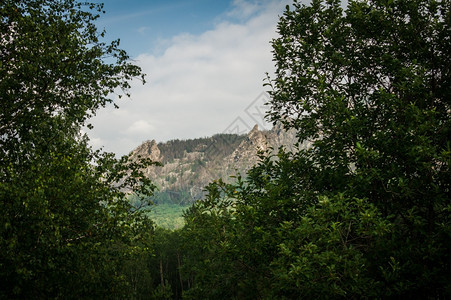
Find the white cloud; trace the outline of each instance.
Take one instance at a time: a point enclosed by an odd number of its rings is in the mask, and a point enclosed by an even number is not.
[[[191,138],[211,135],[226,130],[238,116],[252,127],[252,120],[246,117],[244,111],[263,90],[264,72],[272,72],[274,65],[269,41],[276,36],[276,26],[279,16],[283,11],[287,1],[268,1],[262,2],[235,0],[235,9],[228,14],[241,18],[251,16],[247,21],[238,23],[223,21],[212,30],[199,35],[186,34],[174,37],[168,42],[165,50],[159,54],[145,53],[136,58],[136,62],[148,76],[146,85],[133,84],[132,93],[132,101],[119,101],[120,110],[108,108],[99,112],[92,122],[95,128],[90,134],[98,147],[101,140],[105,149],[121,155],[127,153],[145,140],[154,139],[161,141],[178,138]]]
[[[255,14],[261,10],[265,3],[264,2],[266,1],[259,1],[234,0],[233,3],[234,8],[229,12],[225,15],[236,18],[241,19],[245,19],[250,17]]]
[[[140,136],[144,134],[148,134],[148,133],[153,131],[155,129],[154,128],[148,121],[142,120],[134,121],[126,130],[122,131],[128,135],[136,136],[134,135],[136,135]]]
[[[105,143],[106,142],[99,138],[90,138],[90,142],[91,146],[92,146],[96,149],[98,149],[102,147]]]

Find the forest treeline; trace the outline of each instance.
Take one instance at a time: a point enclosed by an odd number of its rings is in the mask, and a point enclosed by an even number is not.
[[[205,198],[192,205],[184,214],[185,227],[172,231],[155,227],[144,209],[155,188],[141,171],[154,163],[148,160],[115,159],[114,155],[92,150],[80,130],[97,110],[112,102],[111,95],[121,89],[127,97],[131,78],[145,79],[141,69],[131,63],[117,41],[106,44],[93,24],[103,9],[102,5],[78,3],[74,0],[3,0],[0,5],[0,106],[0,298],[50,299],[55,298],[100,299],[236,299],[398,298],[446,299],[451,297],[450,159],[451,155],[451,2],[446,0],[383,0],[349,1],[345,9],[338,0],[312,0],[308,6],[294,1],[281,16],[277,28],[278,37],[271,41],[276,72],[264,82],[271,96],[268,120],[283,123],[286,129],[296,129],[299,142],[309,141],[310,147],[291,152],[281,148],[276,154],[261,152],[258,164],[230,184],[218,179],[207,185]],[[131,189],[136,193],[133,205],[123,191]]]
[[[158,143],[158,147],[161,152],[163,163],[175,160],[173,159],[183,158],[187,152],[200,152],[204,153],[207,160],[213,160],[219,157],[224,157],[231,154],[237,147],[245,137],[245,135],[232,134],[226,133],[220,133],[222,134],[217,134],[210,137],[191,139],[182,140],[178,139],[168,141],[164,143]],[[214,147],[210,146],[214,144]]]

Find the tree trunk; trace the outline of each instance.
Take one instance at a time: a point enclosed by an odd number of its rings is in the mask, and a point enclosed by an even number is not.
[[[161,257],[160,260],[160,270],[161,286],[163,287],[165,286],[164,283],[163,266],[163,263]]]
[[[183,282],[181,272],[181,266],[180,253],[177,252],[177,256],[178,268],[179,277],[181,288],[182,294],[183,292]]]

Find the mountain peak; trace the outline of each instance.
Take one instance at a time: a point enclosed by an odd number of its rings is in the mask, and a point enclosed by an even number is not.
[[[157,142],[154,140],[147,140],[142,144],[135,149],[132,153],[133,156],[137,156],[140,155],[141,157],[145,157],[149,158],[154,161],[160,161],[161,159],[161,154],[160,150],[157,145]]]
[[[174,203],[185,202],[192,202],[203,197],[205,193],[204,187],[216,178],[222,178],[227,182],[235,180],[229,176],[239,173],[243,174],[260,160],[256,152],[275,149],[281,146],[291,147],[296,141],[295,131],[285,131],[281,126],[268,130],[260,130],[257,124],[246,135],[228,134],[218,134],[210,137],[186,140],[174,140],[157,144],[155,140],[148,140],[134,150],[130,155],[139,156],[164,163],[161,167],[151,166],[145,170],[145,175],[149,177],[160,190],[153,202],[170,201]]]
[[[259,129],[258,124],[255,124],[251,131],[247,134],[250,135],[254,133],[259,131]]]

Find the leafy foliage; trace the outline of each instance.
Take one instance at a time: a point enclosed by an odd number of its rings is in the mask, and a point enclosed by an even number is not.
[[[314,147],[306,153],[318,170],[328,177],[327,184],[334,184],[333,192],[343,192],[352,197],[366,198],[395,224],[397,244],[391,249],[393,255],[401,264],[398,293],[428,296],[444,290],[450,275],[443,266],[449,264],[449,244],[442,242],[449,234],[449,210],[450,114],[451,77],[450,68],[450,3],[446,1],[351,1],[344,15],[338,1],[313,1],[311,7],[294,4],[295,10],[287,10],[278,27],[282,37],[273,41],[278,78],[270,82],[273,98],[270,116],[273,121],[284,120],[288,127],[296,128],[301,140],[311,139]]]
[[[278,25],[279,38],[272,41],[277,76],[267,81],[271,96],[269,118],[297,131],[300,143],[310,142],[311,147],[291,152],[280,149],[277,155],[261,153],[259,163],[232,184],[217,180],[206,187],[207,196],[184,212],[186,226],[176,231],[156,229],[140,208],[147,206],[154,187],[143,175],[142,168],[154,164],[149,161],[137,161],[92,151],[79,130],[97,109],[112,101],[108,96],[119,89],[127,90],[131,78],[142,75],[139,68],[128,63],[126,54],[115,43],[103,44],[93,22],[98,17],[81,4],[68,0],[6,0],[1,3],[0,72],[1,109],[0,114],[0,273],[2,298],[120,298],[187,299],[406,298],[447,298],[451,292],[450,278],[451,228],[450,178],[451,6],[450,1],[428,0],[382,0],[350,1],[345,11],[338,0],[313,0],[308,7],[297,2],[287,8]],[[219,135],[219,148],[226,152],[229,144],[240,143],[236,136]],[[166,150],[166,157],[175,158],[183,154],[176,146],[172,152]],[[205,140],[190,141],[190,149],[198,149]],[[124,189],[135,189],[135,196],[125,195]],[[101,12],[102,7],[92,4],[87,7]]]
[[[214,183],[210,185],[208,198],[195,204],[186,214],[186,225],[182,231],[188,238],[187,256],[195,256],[184,266],[190,270],[199,272],[194,288],[185,293],[189,296],[212,299],[225,295],[230,298],[251,299],[259,298],[272,299],[290,299],[300,297],[328,297],[340,295],[346,297],[376,296],[375,292],[382,285],[376,275],[381,271],[371,265],[373,257],[385,257],[385,242],[392,238],[392,224],[381,216],[380,211],[366,200],[348,198],[343,194],[329,197],[325,196],[316,204],[316,196],[308,191],[294,188],[299,181],[307,182],[311,174],[301,172],[303,164],[298,160],[299,154],[286,154],[282,151],[276,161],[266,157],[250,172],[251,176],[244,182],[239,179],[237,184]]]
[[[148,251],[153,225],[145,216],[131,207],[123,191],[124,187],[134,188],[138,194],[147,195],[152,194],[153,186],[142,175],[141,168],[153,163],[148,161],[138,163],[128,162],[127,156],[117,161],[112,155],[94,151],[88,146],[86,137],[81,135],[80,129],[97,110],[113,101],[108,97],[119,88],[128,94],[129,82],[134,76],[143,78],[140,68],[129,63],[126,53],[118,48],[118,40],[107,45],[99,40],[104,34],[97,31],[93,23],[102,9],[101,5],[81,4],[71,0],[23,0],[15,1],[5,0],[0,5],[0,108],[0,219],[0,276],[2,283],[0,298],[87,298],[100,298],[127,295],[130,285],[125,269],[126,262],[134,260],[144,251]]]
[[[186,268],[195,274],[194,287],[185,294],[193,298],[216,299],[222,295],[228,298],[251,299],[290,299],[302,297],[339,298],[382,298],[391,297],[414,298],[442,298],[450,295],[450,168],[450,48],[451,4],[447,1],[423,0],[370,1],[350,1],[345,12],[338,1],[312,0],[310,7],[297,3],[287,8],[278,25],[279,38],[272,41],[277,78],[268,80],[267,85],[272,89],[269,117],[274,123],[281,121],[288,128],[296,129],[300,142],[311,142],[312,147],[293,153],[279,152],[277,158],[262,154],[261,162],[250,171],[244,181],[238,178],[236,184],[212,183],[208,188],[209,195],[186,213],[185,233],[189,242],[187,256],[192,258]]]

